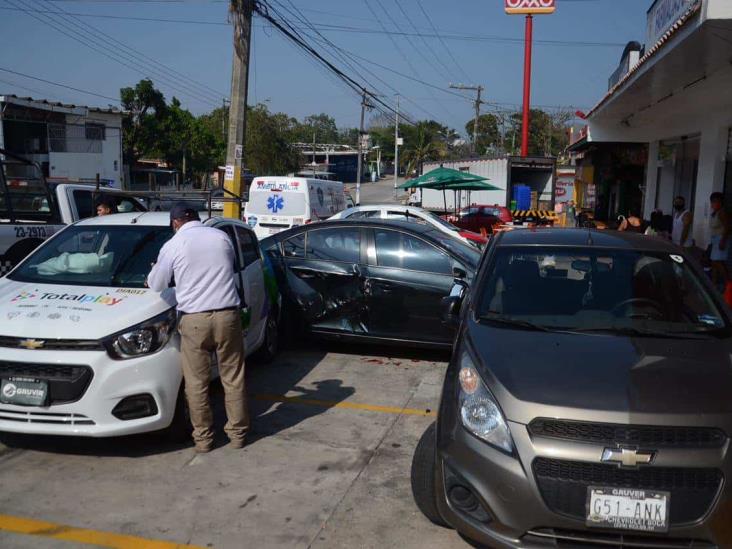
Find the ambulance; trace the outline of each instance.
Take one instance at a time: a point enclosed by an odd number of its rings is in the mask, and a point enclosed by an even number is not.
[[[326,219],[346,209],[346,196],[343,183],[332,181],[299,177],[257,177],[252,182],[249,193],[249,199],[245,208],[245,220],[254,231],[258,238],[262,239],[292,227]]]

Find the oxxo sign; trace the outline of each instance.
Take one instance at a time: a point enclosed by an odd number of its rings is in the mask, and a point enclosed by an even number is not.
[[[505,0],[505,11],[509,14],[550,14],[554,12],[556,8],[556,0]]]

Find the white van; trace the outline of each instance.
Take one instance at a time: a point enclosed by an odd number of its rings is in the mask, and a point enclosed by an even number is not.
[[[347,207],[343,183],[331,181],[298,177],[257,177],[252,182],[249,193],[249,199],[245,208],[245,220],[254,231],[257,237],[261,239],[292,227],[329,218]]]

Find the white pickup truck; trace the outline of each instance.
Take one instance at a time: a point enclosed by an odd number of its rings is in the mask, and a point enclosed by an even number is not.
[[[14,154],[0,149],[0,276],[4,276],[15,265],[43,241],[68,224],[95,215],[95,203],[102,196],[113,196],[119,212],[146,211],[144,205],[137,199],[121,191],[98,187],[94,184],[72,183],[47,183],[39,165]]]

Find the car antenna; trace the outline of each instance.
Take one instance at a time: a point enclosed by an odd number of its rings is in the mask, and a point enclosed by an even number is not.
[[[138,216],[133,218],[130,223],[132,224],[136,224],[139,219],[148,212],[141,212]]]

